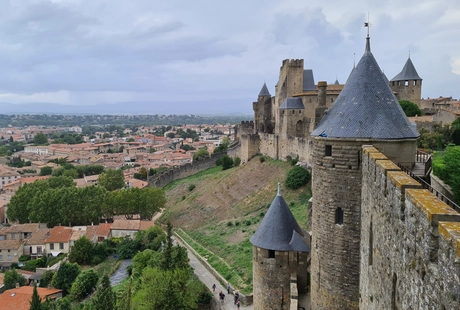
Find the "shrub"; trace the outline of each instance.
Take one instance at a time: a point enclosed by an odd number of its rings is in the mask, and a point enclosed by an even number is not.
[[[234,166],[237,167],[241,164],[241,160],[238,156],[236,157],[235,157],[233,161],[234,161]]]
[[[263,156],[262,155],[259,159],[261,163],[265,162],[266,158]]]
[[[82,299],[92,292],[93,288],[95,288],[97,284],[98,280],[98,274],[92,269],[91,269],[79,274],[75,280],[72,284],[70,292],[72,299],[77,301]]]
[[[228,228],[229,227],[233,226],[233,222],[232,221],[228,221],[227,224]]]
[[[259,214],[260,217],[264,217],[265,214],[262,210]]]
[[[188,190],[191,191],[193,191],[196,187],[196,185],[195,184],[191,184],[188,186]]]
[[[239,221],[235,221],[235,226],[239,226],[240,222]]]
[[[311,177],[309,172],[304,168],[299,166],[295,166],[288,172],[286,180],[286,186],[291,189],[297,189],[304,185],[305,185],[309,182]]]

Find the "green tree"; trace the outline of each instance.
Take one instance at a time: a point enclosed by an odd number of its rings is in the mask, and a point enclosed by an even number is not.
[[[40,171],[39,175],[42,176],[51,175],[53,171],[51,167],[47,166],[45,166],[41,168]]]
[[[222,166],[222,170],[226,170],[232,168],[234,164],[233,159],[227,155],[225,155],[220,158],[220,159],[216,161],[216,163],[218,166]]]
[[[48,143],[48,136],[43,133],[37,133],[34,137],[34,144],[37,145],[47,145]]]
[[[309,171],[304,168],[300,166],[295,166],[291,169],[290,169],[287,175],[286,182],[286,186],[291,189],[297,189],[304,185],[305,185],[309,182],[311,177]]]
[[[100,175],[98,179],[98,185],[102,186],[108,190],[106,191],[112,191],[123,188],[125,184],[123,171],[120,169],[115,170],[109,169]]]
[[[47,287],[51,284],[54,273],[53,271],[49,270],[48,270],[43,273],[42,278],[40,282],[40,287]]]
[[[111,135],[110,134],[106,132],[106,133],[103,134],[103,139],[106,139],[111,137]]]
[[[72,284],[70,292],[71,298],[78,301],[84,298],[93,291],[91,290],[96,287],[98,280],[98,275],[94,269],[89,269],[79,274],[75,280]]]
[[[6,270],[4,276],[4,289],[6,290],[11,289],[15,287],[17,282],[20,286],[24,286],[26,282],[26,279],[13,268],[12,270]]]
[[[175,138],[175,134],[172,132],[168,132],[166,135],[166,137],[170,138],[172,138],[170,139]]]
[[[417,116],[422,116],[423,114],[423,113],[418,106],[414,103],[410,101],[406,100],[400,100],[399,102],[402,108],[406,115],[407,116],[409,117],[419,115]]]
[[[63,290],[65,294],[69,293],[71,288],[72,284],[80,273],[80,266],[75,263],[69,263],[63,262],[60,267],[58,271],[54,275],[52,281],[52,287]]]
[[[116,301],[116,297],[115,293],[112,288],[110,282],[108,275],[104,275],[101,280],[101,282],[98,286],[95,294],[92,300],[92,304],[93,304],[96,310],[110,310],[115,309]]]
[[[139,170],[139,174],[141,179],[144,180],[148,179],[147,178],[147,171],[145,167],[141,167]]]
[[[193,159],[194,161],[198,161],[207,157],[209,157],[209,153],[206,147],[202,147],[204,148],[201,148],[194,154]]]
[[[79,264],[80,265],[86,265],[90,264],[93,258],[95,249],[93,244],[86,236],[82,236],[81,238],[76,241],[75,242],[69,254],[69,262],[74,263],[74,262]]]
[[[29,223],[29,216],[33,209],[33,205],[29,204],[35,199],[33,198],[43,192],[49,189],[49,183],[45,180],[38,180],[32,183],[25,184],[18,189],[15,194],[11,199],[8,205],[7,213],[10,220],[14,221],[18,221],[21,223]]]
[[[37,288],[35,283],[34,285],[32,297],[30,303],[30,310],[41,310],[41,299],[38,293]]]

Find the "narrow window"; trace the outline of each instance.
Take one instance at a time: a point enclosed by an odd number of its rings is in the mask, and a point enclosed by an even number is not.
[[[332,156],[332,145],[326,145],[325,148],[325,156]]]
[[[406,80],[405,82],[405,86],[408,86],[409,85],[409,81]]]
[[[54,250],[54,243],[50,243],[50,250]]]
[[[393,273],[392,279],[392,283],[391,300],[391,308],[392,310],[396,310],[396,291],[397,277],[395,273]]]
[[[413,83],[414,86],[417,85],[416,82],[416,80],[414,80]]]
[[[275,251],[273,250],[268,250],[268,257],[271,258],[275,258]]]
[[[330,99],[330,100],[332,104],[334,99],[332,98],[330,98]]]
[[[64,244],[62,243],[59,244],[59,249],[64,249]]]
[[[337,208],[336,211],[335,219],[335,223],[341,225],[343,224],[343,209],[341,208]]]

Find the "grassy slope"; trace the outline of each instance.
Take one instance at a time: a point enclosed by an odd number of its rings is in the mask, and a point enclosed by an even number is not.
[[[287,172],[291,167],[288,163],[268,159],[261,164],[259,158],[255,158],[243,166],[222,171],[220,167],[212,168],[184,179],[173,182],[165,188],[167,199],[166,210],[160,220],[164,222],[170,220],[181,235],[223,275],[227,280],[241,289],[245,293],[250,293],[252,289],[252,246],[248,240],[257,228],[277,191],[277,183],[281,182],[282,194],[302,228],[306,229],[307,209],[305,203],[310,196],[310,189],[306,187],[293,191],[285,188],[284,183]],[[192,191],[188,191],[191,184],[196,186]]]

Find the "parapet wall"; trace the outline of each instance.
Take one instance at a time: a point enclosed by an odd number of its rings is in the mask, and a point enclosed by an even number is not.
[[[213,154],[209,157],[196,161],[195,160],[191,163],[187,163],[186,165],[175,167],[167,170],[159,174],[151,176],[148,180],[149,186],[154,186],[160,188],[164,187],[172,181],[184,178],[197,173],[203,170],[217,166],[215,162],[227,153],[219,153],[217,154]]]
[[[392,162],[372,146],[363,146],[361,229],[360,309],[460,309],[460,215],[437,198],[413,179],[403,172]]]

